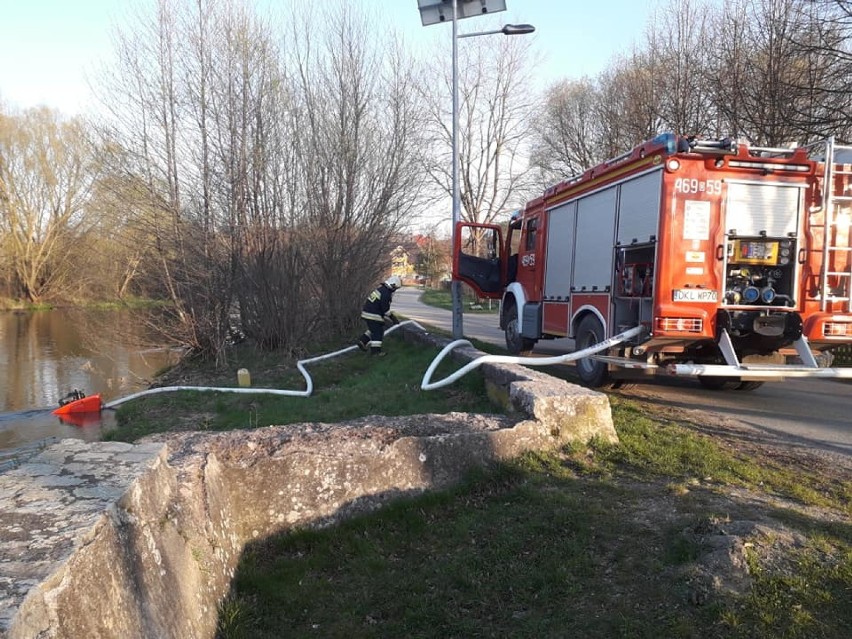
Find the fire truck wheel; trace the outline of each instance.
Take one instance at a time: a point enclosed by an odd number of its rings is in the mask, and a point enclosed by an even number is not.
[[[710,390],[731,390],[736,388],[741,385],[742,382],[737,378],[729,377],[710,377],[698,376],[697,378],[701,386]]]
[[[527,355],[531,353],[536,341],[525,337],[520,334],[518,318],[517,306],[513,304],[506,309],[505,339],[508,351],[514,355]]]
[[[594,315],[586,315],[579,324],[575,339],[575,350],[581,350],[591,347],[605,339],[604,329],[599,320]],[[584,358],[576,362],[577,373],[583,383],[588,386],[594,388],[600,387],[606,384],[608,380],[608,371],[607,364],[590,358]]]

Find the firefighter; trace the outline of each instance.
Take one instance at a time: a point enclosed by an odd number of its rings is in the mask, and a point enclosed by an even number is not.
[[[358,339],[357,346],[364,351],[369,351],[372,355],[383,356],[386,354],[382,350],[382,343],[385,327],[385,322],[389,321],[393,324],[399,324],[399,319],[390,310],[393,294],[401,285],[401,278],[396,275],[392,275],[369,294],[364,304],[361,315],[367,325],[367,331]]]

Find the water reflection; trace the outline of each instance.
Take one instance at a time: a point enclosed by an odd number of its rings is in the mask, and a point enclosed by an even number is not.
[[[164,339],[152,328],[149,312],[63,310],[0,313],[0,450],[47,437],[75,437],[91,441],[99,438],[101,430],[115,425],[112,412],[104,411],[98,420],[91,416],[76,423],[60,420],[49,412],[58,405],[58,399],[76,388],[88,393],[101,393],[105,402],[147,388],[156,373],[176,361],[177,351],[162,347]]]
[[[98,441],[103,431],[115,427],[115,416],[113,411],[107,410],[92,416],[86,422],[79,425],[51,414],[50,409],[25,411],[0,414],[0,451],[19,447],[26,444],[52,438],[62,439],[67,438],[81,439],[85,441]]]

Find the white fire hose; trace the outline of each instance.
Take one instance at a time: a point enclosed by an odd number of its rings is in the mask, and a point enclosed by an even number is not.
[[[221,392],[251,394],[267,394],[292,397],[308,397],[312,395],[313,389],[313,380],[304,365],[327,359],[333,358],[358,349],[358,345],[354,345],[323,355],[297,361],[295,365],[306,381],[306,389],[301,391],[260,388],[177,386],[160,387],[138,392],[112,401],[104,404],[104,408],[113,408],[128,401],[155,394],[179,391]],[[405,324],[412,324],[424,331],[425,329],[413,320],[407,320],[388,328],[384,334],[388,334]]]
[[[641,325],[630,329],[585,349],[562,355],[549,357],[527,357],[496,355],[485,355],[471,361],[461,368],[445,378],[436,382],[430,383],[431,376],[444,357],[457,347],[465,344],[470,345],[470,341],[463,339],[455,340],[446,346],[432,362],[424,375],[421,385],[422,390],[433,390],[451,384],[472,370],[485,363],[521,364],[529,366],[544,366],[560,364],[581,359],[598,353],[640,334],[645,329]]]
[[[540,358],[497,355],[485,355],[473,360],[447,377],[436,382],[429,382],[436,368],[451,351],[462,345],[472,345],[467,339],[456,340],[446,345],[430,364],[421,383],[421,390],[432,390],[449,385],[476,368],[486,363],[522,364],[532,366],[544,366],[564,363],[587,357],[608,349],[641,333],[644,328],[640,326],[628,330],[583,350],[557,356]],[[295,365],[306,381],[306,389],[301,391],[259,388],[181,386],[173,386],[153,388],[105,403],[104,408],[111,409],[126,402],[146,396],[163,393],[181,391],[225,392],[229,393],[262,394],[295,397],[310,397],[313,391],[313,381],[305,366],[312,363],[339,356],[358,348],[357,344],[323,355],[297,361]],[[422,326],[413,320],[406,320],[387,329],[386,335],[406,324],[410,324],[425,331]]]

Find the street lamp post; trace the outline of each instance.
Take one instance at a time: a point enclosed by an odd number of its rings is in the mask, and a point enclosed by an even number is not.
[[[451,14],[445,14],[447,2],[443,0],[418,0],[422,23],[426,26],[448,20],[452,20],[452,201],[452,247],[456,246],[461,205],[460,201],[458,136],[459,124],[458,93],[458,39],[463,38],[501,33],[505,35],[519,35],[531,33],[536,29],[531,25],[527,24],[514,25],[509,24],[495,30],[458,34],[457,25],[459,19],[476,15],[475,11],[482,13],[491,13],[506,10],[505,0],[475,0],[451,0]],[[463,324],[462,294],[461,282],[454,278],[451,283],[452,313],[452,329],[454,340],[464,337]],[[460,1],[464,10],[459,15]]]
[[[455,251],[457,239],[461,204],[460,200],[459,167],[458,133],[459,127],[458,90],[458,61],[457,0],[452,0],[453,19],[452,24],[452,127],[452,209],[451,250]],[[453,277],[451,281],[452,325],[453,339],[460,339],[464,336],[463,323],[462,282]]]

